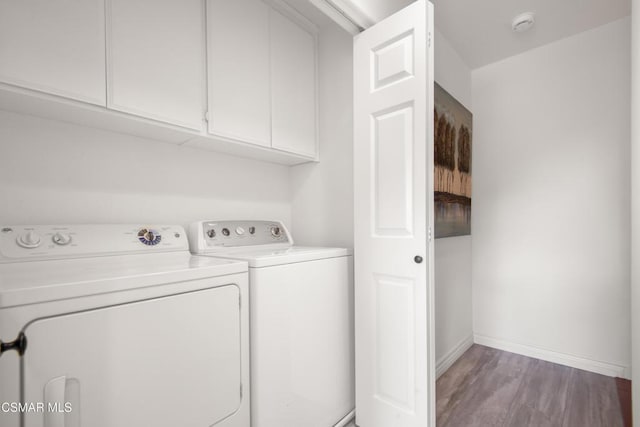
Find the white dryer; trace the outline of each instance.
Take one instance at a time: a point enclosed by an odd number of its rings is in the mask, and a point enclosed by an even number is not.
[[[179,226],[142,227],[125,225],[79,226],[0,226],[0,425],[4,427],[177,427],[250,427],[247,285],[247,262],[190,256],[185,230]]]
[[[289,233],[282,223],[274,221],[200,221],[190,225],[189,238],[192,253],[220,258],[246,261],[249,265],[251,360],[251,411],[252,427],[328,427],[345,425],[353,416],[354,405],[353,289],[352,274],[352,255],[348,249],[295,246]]]

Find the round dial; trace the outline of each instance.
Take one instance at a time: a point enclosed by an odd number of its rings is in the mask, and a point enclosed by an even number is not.
[[[281,231],[280,227],[276,226],[272,226],[270,230],[272,235],[272,236],[277,238],[281,236]]]
[[[229,229],[225,228],[222,229],[222,234],[225,236],[229,236],[230,234],[230,233]]]
[[[35,231],[31,230],[20,236],[17,240],[17,243],[21,246],[25,248],[35,248],[39,246],[41,242],[40,237]]]
[[[215,230],[213,229],[209,229],[206,233],[209,238],[215,238],[216,234]]]
[[[249,233],[253,235],[254,234],[256,230],[254,226],[250,226],[252,227],[249,227]]]
[[[156,231],[151,229],[145,229],[140,229],[137,235],[140,242],[146,245],[152,246],[156,245],[160,242],[162,238],[160,234]]]
[[[52,241],[56,244],[61,246],[68,245],[71,241],[71,237],[70,235],[65,233],[58,232],[52,237]]]
[[[243,227],[239,226],[237,227],[236,227],[235,231],[237,235],[244,235],[245,231]]]

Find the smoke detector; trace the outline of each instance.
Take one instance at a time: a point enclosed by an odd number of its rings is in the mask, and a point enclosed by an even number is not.
[[[531,12],[527,12],[519,15],[514,18],[512,22],[512,28],[514,32],[521,33],[526,31],[533,27],[535,20],[535,15]]]

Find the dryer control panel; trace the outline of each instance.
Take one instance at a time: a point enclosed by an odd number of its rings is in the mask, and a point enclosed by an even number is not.
[[[191,251],[195,253],[201,253],[221,248],[274,245],[278,247],[293,245],[293,241],[288,231],[282,222],[278,221],[250,220],[224,221],[210,220],[194,222],[189,229],[189,240]]]
[[[0,226],[0,263],[7,262],[54,259],[65,259],[100,256],[173,251],[188,251],[188,240],[183,227],[172,225],[126,225],[26,225]]]

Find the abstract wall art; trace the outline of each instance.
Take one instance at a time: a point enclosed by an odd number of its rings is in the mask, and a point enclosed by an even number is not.
[[[435,83],[434,99],[435,103],[434,126],[434,152],[435,174],[434,187],[435,209],[435,237],[440,238],[467,235],[471,235],[472,146],[472,113],[440,86]]]

